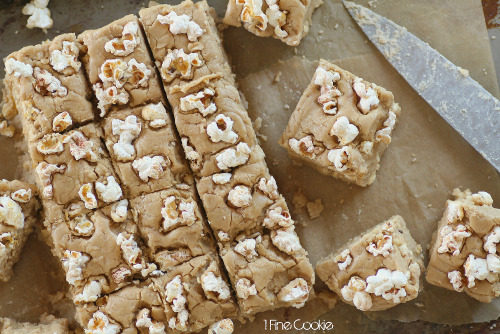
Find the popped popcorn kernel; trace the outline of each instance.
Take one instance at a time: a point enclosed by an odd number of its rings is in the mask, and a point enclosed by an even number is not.
[[[346,249],[343,251],[338,255],[334,258],[334,262],[337,263],[338,266],[340,270],[344,270],[351,264],[353,259],[351,255],[351,253],[349,249]]]
[[[66,135],[62,135],[57,133],[48,134],[43,136],[41,140],[37,144],[37,151],[45,155],[48,155],[62,152],[64,149],[64,145],[63,145],[66,140],[68,136]]]
[[[126,220],[128,213],[128,201],[127,199],[123,199],[111,205],[111,217],[114,222],[123,222]]]
[[[99,77],[104,85],[109,84],[114,86],[117,88],[122,88],[126,81],[127,74],[126,74],[128,66],[127,63],[120,59],[107,59],[101,66]]]
[[[191,226],[195,222],[197,218],[195,212],[197,206],[195,202],[189,202],[182,199],[178,201],[175,196],[168,196],[164,201],[163,206],[161,210],[161,214],[164,219],[162,225],[164,231],[166,232],[175,228],[181,225]]]
[[[50,11],[47,7],[50,0],[32,0],[24,6],[22,10],[22,14],[29,16],[26,27],[29,29],[36,28],[40,28],[44,30],[45,33],[47,29],[52,28],[53,22]]]
[[[183,49],[177,49],[171,50],[169,49],[167,54],[164,59],[160,68],[160,73],[163,80],[168,83],[174,80],[175,78],[180,77],[183,79],[192,79],[194,72],[195,68],[202,66],[203,62],[200,58],[199,54],[195,52],[186,54]]]
[[[468,281],[468,288],[473,288],[475,285],[475,280],[487,280],[492,283],[498,280],[498,275],[491,271],[488,265],[487,259],[477,258],[472,254],[470,254],[467,259],[464,265],[464,274]],[[495,260],[491,258],[490,259],[491,264],[494,264]],[[487,255],[493,255],[492,253]]]
[[[213,292],[217,295],[219,300],[226,300],[230,298],[230,291],[228,286],[220,276],[216,276],[213,272],[207,270],[201,275],[200,279],[202,288],[207,296],[209,292]]]
[[[54,173],[64,173],[66,169],[66,164],[55,165],[57,164],[49,164],[43,161],[37,165],[36,170],[42,186],[43,188],[42,192],[42,196],[47,199],[51,199],[53,196],[53,192],[52,179]]]
[[[155,156],[145,156],[141,158],[137,159],[133,161],[132,166],[138,174],[140,179],[145,182],[148,182],[149,179],[159,179],[164,170],[170,163],[170,161],[165,159],[166,158],[162,156],[159,155]]]
[[[298,308],[303,307],[309,296],[309,288],[307,282],[302,278],[296,278],[283,287],[278,294],[278,299],[283,302],[288,303],[292,303],[293,308],[294,307]]]
[[[228,319],[223,319],[211,325],[208,329],[208,334],[232,334],[234,330],[234,326],[232,320],[227,318]]]
[[[268,18],[262,11],[262,0],[242,0],[238,2],[244,5],[240,17],[242,22],[249,23],[253,25],[259,29],[259,30],[263,31],[267,30]]]
[[[465,242],[465,239],[471,236],[471,231],[465,226],[461,224],[453,227],[449,225],[445,225],[439,232],[442,238],[442,242],[438,249],[438,253],[452,253],[453,256],[458,256]]]
[[[81,216],[74,217],[72,221],[70,222],[71,228],[76,233],[81,236],[90,236],[94,233],[95,229],[93,222],[86,217],[85,215],[81,215]]]
[[[490,194],[486,192],[482,191],[479,192],[468,197],[475,205],[482,206],[492,206],[493,202],[493,200]]]
[[[465,285],[465,280],[460,271],[456,270],[454,271],[448,272],[447,276],[455,291],[460,292],[464,291]]]
[[[193,42],[197,41],[200,36],[204,33],[204,30],[186,14],[179,15],[178,16],[176,12],[172,11],[166,15],[157,14],[157,20],[162,24],[169,25],[169,29],[171,33],[175,35],[182,34],[186,34],[189,41]]]
[[[98,311],[94,313],[87,326],[88,329],[85,329],[85,334],[117,334],[121,332],[121,327],[118,325],[110,322],[109,318],[101,311]]]
[[[74,285],[78,283],[83,280],[82,270],[90,260],[89,256],[81,252],[65,250],[63,255],[62,262],[63,266],[66,271],[66,279],[69,284]]]
[[[228,203],[237,208],[240,208],[249,206],[252,200],[252,193],[251,189],[245,186],[240,185],[235,187],[229,192],[228,197]]]
[[[134,21],[126,24],[122,31],[122,36],[119,38],[114,38],[106,43],[104,48],[108,52],[116,56],[120,56],[122,57],[130,55],[140,43],[139,28],[138,23]]]
[[[217,173],[219,174],[214,174],[212,175],[212,179],[215,184],[220,184],[220,185],[229,183],[232,175],[231,173]]]
[[[165,325],[162,323],[151,319],[150,314],[151,313],[149,309],[145,308],[138,312],[136,320],[136,327],[141,328],[141,327],[146,328],[148,329],[149,333],[150,334],[165,334]]]
[[[274,34],[280,38],[284,38],[288,36],[288,32],[287,32],[282,28],[286,23],[286,19],[287,11],[281,11],[278,5],[277,0],[266,0],[267,5],[270,6],[266,10],[265,14],[268,19],[268,23],[274,28]]]
[[[301,245],[298,237],[294,230],[294,226],[290,226],[292,227],[283,228],[276,230],[271,231],[271,235],[272,243],[281,251],[287,254],[291,255],[302,250],[303,249]]]
[[[270,229],[273,229],[281,227],[285,227],[285,228],[293,226],[294,222],[291,217],[288,211],[279,206],[273,209],[269,209],[263,222],[263,226]]]
[[[90,140],[88,140],[84,134],[79,131],[74,130],[69,133],[63,142],[65,143],[69,142],[70,154],[77,160],[84,159],[90,162],[97,162],[97,154],[94,152],[93,147],[94,143]]]
[[[233,144],[238,140],[238,136],[232,129],[234,123],[230,117],[227,117],[219,113],[215,119],[215,121],[208,124],[206,131],[211,141],[216,143],[221,141]]]
[[[359,110],[365,115],[373,109],[377,108],[380,102],[378,96],[376,92],[372,87],[368,86],[364,83],[362,78],[355,78],[353,85],[353,89],[360,99],[358,105]]]
[[[102,290],[101,284],[97,281],[91,281],[91,282],[85,285],[82,292],[76,295],[73,300],[75,304],[82,304],[87,303],[94,302],[100,297]]]
[[[322,106],[324,114],[331,115],[335,115],[337,112],[337,100],[342,94],[334,84],[340,79],[340,73],[318,67],[316,70],[314,84],[320,86],[320,94],[318,97],[317,102]]]
[[[460,203],[453,201],[448,201],[447,210],[448,208],[447,215],[447,222],[451,224],[462,220],[464,216],[464,212],[463,207]]]
[[[383,257],[387,257],[393,249],[392,236],[388,235],[383,235],[382,237],[377,240],[376,240],[369,244],[366,248],[367,251],[375,256],[382,255]]]
[[[200,113],[205,117],[217,111],[217,106],[212,100],[215,94],[214,90],[210,88],[206,88],[194,94],[190,94],[180,99],[180,107],[182,111],[186,111],[196,110]],[[232,128],[232,122],[231,125]],[[208,133],[208,127],[207,130]]]
[[[263,237],[259,236],[255,238],[249,238],[238,242],[238,243],[234,248],[235,251],[245,257],[248,261],[252,261],[258,257],[258,253],[256,251],[256,247],[257,243],[261,242],[262,238]]]
[[[6,73],[10,75],[13,74],[13,76],[17,78],[22,77],[31,77],[33,74],[33,69],[31,65],[17,60],[13,58],[8,58],[5,62],[5,69]]]
[[[167,112],[165,108],[161,102],[155,104],[150,104],[146,106],[142,109],[142,115],[143,119],[147,121],[150,127],[155,128],[153,129],[161,128],[167,125],[168,120],[169,120]]]
[[[91,183],[87,183],[83,185],[82,185],[78,193],[86,208],[89,209],[93,209],[97,208],[98,205],[97,200],[93,192],[92,184]]]
[[[125,104],[129,101],[129,96],[127,92],[114,86],[105,87],[100,83],[96,83],[93,87],[96,97],[98,101],[98,108],[101,112],[99,117],[104,117],[111,106],[117,104]]]
[[[19,189],[11,194],[11,198],[16,201],[21,203],[25,203],[29,202],[32,197],[32,190],[30,189]]]
[[[327,158],[333,165],[337,171],[341,172],[347,170],[350,159],[353,154],[353,150],[351,147],[347,146],[343,146],[342,148],[338,149],[333,149],[328,152]]]
[[[330,131],[330,135],[338,138],[339,144],[340,146],[344,146],[350,143],[358,136],[359,132],[358,128],[353,124],[350,123],[347,117],[341,115],[335,122],[332,127]]]
[[[261,191],[271,199],[274,200],[278,198],[279,196],[276,180],[272,176],[267,180],[264,178],[259,179],[258,188]]]
[[[34,122],[39,116],[44,117],[41,113],[41,111],[35,107],[33,105],[31,101],[23,101],[22,104],[22,116],[26,119],[32,122]]]
[[[300,155],[303,155],[311,159],[315,159],[317,154],[319,153],[319,148],[315,147],[313,142],[313,138],[311,136],[307,136],[303,138],[299,140],[298,140],[294,138],[289,139],[289,145],[292,150],[296,153]]]
[[[367,154],[372,154],[373,150],[373,145],[375,144],[371,141],[363,141],[360,145],[360,152]]]
[[[132,268],[136,270],[140,270],[145,268],[144,260],[142,257],[142,251],[135,240],[133,235],[129,236],[128,238],[123,235],[123,233],[119,233],[116,239],[116,244],[121,247],[123,257]]]
[[[187,328],[187,322],[189,314],[186,308],[186,303],[187,301],[184,295],[184,289],[180,275],[176,275],[170,282],[166,284],[165,289],[165,300],[169,303],[171,308],[173,312],[177,313],[177,317],[172,317],[169,321],[169,328],[185,331]]]
[[[388,116],[388,118],[384,121],[383,125],[384,127],[376,132],[375,135],[375,141],[378,142],[382,142],[387,145],[391,144],[392,139],[390,135],[395,126],[397,117],[395,113],[393,111],[389,111]]]
[[[183,147],[186,157],[186,158],[190,163],[191,166],[194,171],[198,171],[201,168],[202,158],[201,154],[194,149],[190,144],[189,146],[189,139],[185,137],[181,138],[181,143]]]
[[[121,267],[116,269],[112,272],[112,278],[115,283],[119,284],[125,282],[132,274],[131,270],[125,267]]]
[[[357,276],[352,276],[347,284],[341,290],[341,294],[344,299],[349,302],[353,302],[356,308],[362,311],[368,311],[373,306],[371,295],[365,291],[367,286],[366,282],[361,278]]]
[[[230,240],[228,233],[221,231],[219,231],[217,235],[219,240],[222,242],[226,242]]]
[[[36,66],[33,71],[33,77],[35,78],[35,82],[33,84],[35,91],[39,93],[44,96],[50,95],[52,97],[63,97],[67,96],[68,91],[66,87],[62,86],[60,80],[55,77],[49,72]]]
[[[149,78],[151,74],[151,70],[147,66],[146,64],[137,62],[137,59],[131,59],[128,63],[127,71],[128,75],[127,82],[131,84],[134,88],[141,87],[147,87]]]
[[[385,300],[392,301],[395,303],[400,303],[402,298],[406,297],[406,291],[404,287],[408,284],[408,276],[410,275],[397,270],[392,271],[385,268],[380,268],[375,275],[367,277],[366,281],[367,285],[365,291],[369,293],[373,293],[377,296],[382,296]]]
[[[4,120],[0,122],[0,135],[10,138],[14,137],[15,131],[15,127],[12,125],[8,125],[8,124],[7,120]]]
[[[500,226],[495,226],[492,232],[484,237],[484,242],[483,246],[484,250],[491,254],[496,254],[497,250],[497,245],[500,241]]]
[[[63,41],[62,50],[52,50],[49,62],[53,69],[61,73],[67,68],[70,67],[74,69],[75,71],[79,71],[81,67],[81,63],[78,59],[79,49],[75,42]]]
[[[130,115],[126,117],[125,121],[118,119],[112,119],[112,132],[114,136],[119,136],[119,140],[113,146],[113,150],[116,156],[117,160],[123,162],[133,160],[135,156],[136,152],[134,145],[131,143],[140,135],[142,127],[141,128],[141,123],[137,121],[137,117],[134,115]]]
[[[19,204],[9,197],[5,195],[0,197],[0,223],[7,226],[11,226],[15,228],[20,229],[24,227],[25,218],[21,208]]]
[[[256,285],[252,283],[249,279],[245,278],[241,278],[236,282],[235,287],[236,293],[238,297],[239,298],[244,299],[248,299],[250,296],[257,295]]]
[[[122,191],[120,186],[117,182],[113,176],[108,176],[106,180],[107,184],[100,182],[96,182],[95,185],[96,192],[99,198],[103,201],[107,203],[111,203],[117,201],[122,195]]]
[[[217,166],[219,169],[224,170],[230,169],[246,163],[248,161],[251,151],[249,147],[246,143],[239,143],[236,147],[236,149],[232,148],[226,149],[220,153],[216,155]]]
[[[67,129],[72,126],[73,122],[71,117],[69,113],[66,111],[64,111],[55,116],[52,123],[52,128],[54,132],[61,132]]]

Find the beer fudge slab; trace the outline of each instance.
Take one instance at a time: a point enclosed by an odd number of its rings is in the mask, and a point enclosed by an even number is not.
[[[5,60],[6,77],[4,81],[5,85],[5,96],[12,102],[5,105],[4,113],[8,118],[13,117],[16,112],[20,112],[25,136],[30,142],[50,133],[60,133],[75,126],[85,124],[94,120],[94,111],[90,100],[92,94],[88,85],[78,57],[81,47],[74,34],[63,34],[49,41],[33,46],[28,46],[9,55]]]
[[[133,107],[149,103],[155,103],[163,101],[160,83],[152,61],[149,54],[148,48],[137,17],[131,14],[113,22],[99,29],[86,31],[78,36],[79,41],[83,44],[82,60],[97,99],[101,117],[105,115],[108,110],[128,106]]]
[[[118,291],[100,298],[95,302],[77,306],[76,315],[77,319],[85,330],[85,333],[117,333],[132,334],[168,333],[168,328],[167,319],[159,294],[154,291],[151,284],[143,283],[138,285],[128,286]]]
[[[402,217],[394,216],[352,240],[346,245],[319,262],[316,267],[316,272],[321,280],[346,303],[350,304],[363,311],[375,311],[384,310],[409,301],[416,298],[423,285],[419,275],[424,270],[422,248],[413,240]]]
[[[29,145],[29,151],[34,164],[44,205],[50,201],[62,205],[72,202],[83,202],[89,210],[100,207],[108,203],[113,203],[122,198],[122,190],[109,158],[101,142],[103,135],[101,129],[92,123],[62,134],[49,134],[34,142]]]
[[[52,316],[48,316],[39,323],[38,324],[28,323],[21,323],[9,318],[0,318],[0,332],[4,334],[67,334],[74,333],[68,327],[68,319],[59,319]]]
[[[491,196],[485,192],[479,192],[474,194],[469,190],[461,191],[456,188],[453,192],[455,199],[447,201],[443,217],[439,222],[437,230],[433,237],[429,251],[430,259],[427,269],[426,280],[431,284],[459,292],[464,292],[473,298],[483,302],[488,303],[500,295],[500,263],[498,242],[500,241],[500,209],[494,208]]]
[[[160,294],[168,321],[168,326],[172,332],[195,332],[226,317],[233,317],[237,315],[237,308],[232,298],[227,280],[222,272],[218,256],[212,253],[202,256],[196,257],[187,262],[175,267],[159,277],[152,278],[156,290]]]
[[[215,251],[215,242],[212,237],[199,206],[197,196],[194,190],[194,185],[180,185],[165,190],[137,197],[131,201],[131,206],[136,217],[137,225],[147,245],[150,256],[157,264],[160,270],[165,271],[189,260],[194,257],[206,254]]]
[[[0,281],[8,281],[11,277],[13,273],[12,267],[19,259],[23,246],[35,223],[40,206],[38,201],[35,196],[37,191],[35,186],[16,180],[12,181],[0,180]]]
[[[400,113],[400,107],[394,100],[393,94],[383,88],[368,82],[324,60],[321,60],[311,82],[304,92],[280,140],[280,145],[287,149],[292,157],[305,162],[320,172],[364,187],[374,183],[382,154],[391,142],[391,135]]]
[[[223,23],[238,27],[242,25],[249,31],[254,34],[261,37],[267,37],[271,36],[282,41],[291,46],[296,46],[300,43],[301,39],[307,35],[310,28],[313,11],[324,2],[321,0],[267,0],[263,1],[245,0],[229,0]]]
[[[237,296],[240,309],[245,316],[281,307],[302,307],[308,299],[314,282],[314,272],[307,258],[305,250],[301,247],[298,239],[292,227],[267,234],[255,233],[248,235],[241,234],[236,241],[225,243],[221,251],[221,256],[230,277]]]
[[[111,112],[102,121],[105,141],[113,164],[122,184],[126,197],[132,199],[140,195],[149,193],[168,188],[174,185],[192,181],[191,171],[184,157],[184,153],[176,134],[172,119],[162,104],[158,103],[135,108]]]

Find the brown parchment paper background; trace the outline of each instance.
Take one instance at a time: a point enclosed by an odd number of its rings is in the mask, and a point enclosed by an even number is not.
[[[402,214],[413,235],[425,248],[452,189],[457,186],[490,192],[498,206],[500,202],[500,179],[497,173],[418,96],[376,51],[352,20],[338,0],[324,0],[325,4],[314,13],[312,30],[296,49],[273,39],[255,37],[243,29],[231,27],[225,30],[224,43],[248,103],[251,119],[262,118],[261,133],[268,138],[262,142],[269,166],[299,223],[298,231],[313,264],[355,235],[395,214]],[[316,173],[310,167],[294,165],[277,142],[303,90],[309,82],[315,67],[313,62],[321,57],[330,60],[349,70],[392,91],[402,107],[402,114],[393,136],[393,142],[384,155],[376,182],[365,190]],[[371,0],[373,10],[393,20],[429,43],[456,64],[470,70],[470,74],[488,90],[498,97],[498,87],[480,1],[476,0]],[[30,236],[19,263],[15,266],[14,277],[7,283],[0,283],[0,316],[14,317],[19,320],[36,322],[42,313],[47,312],[71,318],[73,309],[65,294],[68,289],[60,266],[37,232]],[[426,285],[424,291],[417,300],[384,312],[366,314],[373,319],[396,319],[406,321],[421,319],[439,323],[455,324],[491,320],[500,316],[500,300],[487,305],[476,302],[465,295]],[[22,30],[15,36],[12,25],[0,31],[1,57],[28,44],[36,43],[64,32],[79,32],[104,25],[129,13],[136,13],[147,2],[110,0],[93,7],[84,3],[76,5],[87,15],[75,21],[67,19],[77,10],[58,0],[49,3],[56,26],[46,36],[38,32]],[[236,333],[256,333],[264,331],[264,320],[309,320],[328,310],[324,303],[314,302],[300,310],[282,310],[258,315],[253,323],[237,326]],[[16,140],[0,138],[0,178],[30,179],[18,150],[20,136]],[[335,332],[360,332],[367,325],[363,313],[339,302],[337,307],[320,318],[335,323]],[[321,198],[325,209],[320,218],[311,220],[304,211],[293,210],[292,198],[299,189],[311,200]],[[225,13],[226,0],[208,0],[221,16]],[[24,25],[26,18],[18,14],[19,26]],[[275,75],[280,72],[280,82],[274,82]],[[161,3],[180,3],[176,0]],[[358,2],[367,6],[367,0]]]

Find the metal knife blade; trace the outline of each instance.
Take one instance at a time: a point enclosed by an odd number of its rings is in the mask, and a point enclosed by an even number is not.
[[[464,138],[487,160],[500,172],[500,101],[490,94],[478,83],[469,76],[467,71],[455,65],[426,43],[392,21],[364,7],[349,1],[343,1],[345,7],[370,40],[380,51],[389,62],[422,97]]]

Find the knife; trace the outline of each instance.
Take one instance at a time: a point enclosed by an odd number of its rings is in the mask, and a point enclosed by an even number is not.
[[[418,93],[466,140],[487,160],[500,172],[500,101],[488,92],[477,82],[468,76],[468,71],[455,65],[427,44],[409,32],[404,28],[364,7],[349,1],[342,1],[345,7],[353,18],[370,40],[379,50],[389,62]]]

